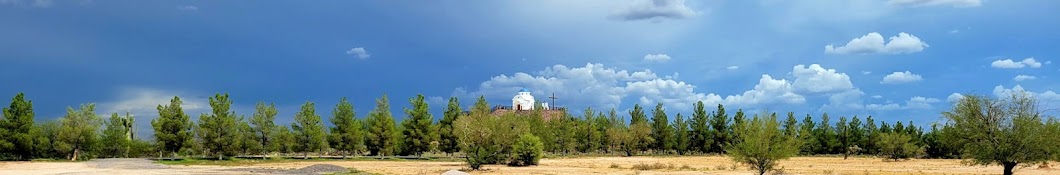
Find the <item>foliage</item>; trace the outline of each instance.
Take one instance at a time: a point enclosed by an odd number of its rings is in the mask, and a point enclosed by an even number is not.
[[[132,140],[128,134],[133,129],[126,124],[132,123],[131,118],[131,114],[125,114],[129,117],[120,117],[117,113],[113,113],[106,123],[106,127],[103,131],[101,152],[101,156],[108,157],[128,157]]]
[[[255,136],[258,140],[255,146],[261,149],[263,153],[267,153],[277,151],[277,142],[275,142],[277,128],[280,127],[275,124],[275,118],[278,113],[274,103],[266,106],[265,102],[259,101],[255,107],[255,111],[249,123],[253,125],[253,129],[256,133]]]
[[[509,164],[515,166],[522,166],[537,165],[539,161],[543,155],[543,150],[544,148],[540,138],[531,134],[522,134],[518,139],[513,146],[512,151],[515,156]]]
[[[737,132],[741,134],[735,142],[726,150],[734,161],[746,164],[757,170],[759,175],[763,174],[773,169],[776,165],[777,161],[788,158],[796,154],[798,150],[800,142],[796,137],[783,134],[775,113],[766,117],[760,117],[757,115],[749,122],[743,123],[739,126],[735,127]]]
[[[912,138],[908,135],[904,133],[884,133],[880,135],[880,139],[877,144],[880,146],[880,153],[884,155],[889,159],[896,161],[903,159],[907,159],[912,158],[918,155],[923,154],[924,149],[912,143]]]
[[[291,124],[295,143],[295,151],[303,152],[303,159],[308,159],[308,152],[317,151],[327,148],[323,123],[321,120],[320,116],[315,113],[315,107],[314,103],[308,101],[301,106],[301,110],[294,116],[295,122]]]
[[[331,147],[342,152],[343,157],[349,154],[357,154],[365,147],[364,142],[364,135],[363,126],[357,118],[352,104],[343,96],[333,110],[333,114],[330,120],[334,125],[331,129],[329,140],[331,141]]]
[[[453,132],[453,123],[461,116],[462,110],[459,102],[456,97],[450,97],[448,104],[444,111],[442,119],[438,123],[439,127],[438,131],[439,139],[439,147],[440,151],[450,154],[459,151],[459,147],[457,143],[457,139]],[[536,111],[539,108],[535,108]],[[536,116],[539,118],[541,116]]]
[[[382,156],[392,154],[397,151],[397,137],[399,133],[396,128],[395,123],[391,114],[388,99],[384,94],[381,98],[376,100],[376,107],[370,112],[366,122],[368,126],[368,134],[365,141],[368,149],[371,155],[375,155]]]
[[[708,152],[715,153],[721,153],[724,151],[724,147],[728,144],[731,137],[729,133],[730,128],[729,121],[729,117],[726,113],[723,105],[719,103],[717,109],[710,121],[712,137]]]
[[[192,122],[189,120],[189,116],[185,114],[181,106],[182,103],[179,97],[174,96],[174,97],[167,106],[158,105],[157,109],[160,116],[152,121],[156,143],[155,145],[158,146],[158,150],[163,154],[168,153],[175,155],[183,149],[188,148],[192,145],[193,132],[191,130],[193,126]]]
[[[954,142],[963,143],[964,154],[971,159],[970,164],[984,165],[999,164],[1004,167],[1003,174],[1012,174],[1012,169],[1019,164],[1030,165],[1043,163],[1053,157],[1059,149],[1056,143],[1060,143],[1056,134],[1060,134],[1056,127],[1057,119],[1043,116],[1037,100],[1030,93],[1019,91],[1001,99],[993,99],[982,96],[966,95],[955,103],[951,110],[943,114],[949,121],[946,126],[952,127],[953,137],[944,137],[946,142]]]
[[[236,114],[230,108],[232,102],[229,98],[227,93],[223,95],[216,94],[208,99],[212,110],[212,114],[202,114],[199,118],[198,128],[198,133],[202,146],[209,155],[216,155],[217,159],[222,159],[227,156],[233,156],[238,152],[240,135],[238,128],[238,122],[243,118],[237,118]]]
[[[708,152],[713,141],[713,138],[711,134],[711,125],[709,124],[710,120],[710,116],[707,114],[704,103],[701,101],[694,104],[694,109],[691,120],[688,124],[690,128],[688,132],[688,151],[696,151],[705,153]]]
[[[430,114],[429,107],[422,94],[418,94],[415,98],[410,98],[410,103],[413,109],[404,109],[407,116],[402,122],[403,129],[401,133],[403,134],[403,148],[406,150],[402,152],[421,156],[423,152],[428,151],[429,145],[432,140],[430,127],[432,123],[433,116]]]
[[[0,122],[0,139],[0,155],[0,159],[6,154],[12,156],[17,160],[28,160],[32,158],[33,147],[35,142],[31,131],[34,127],[34,114],[32,101],[26,99],[24,93],[18,93],[12,100],[11,104],[7,107],[3,108],[2,111],[4,117]]]
[[[78,111],[70,107],[67,108],[67,113],[60,121],[61,125],[58,131],[58,137],[59,143],[58,149],[62,152],[67,153],[70,160],[76,161],[79,157],[86,156],[85,152],[93,151],[98,138],[97,133],[102,123],[101,119],[95,114],[95,105],[90,103],[86,105],[83,103]]]
[[[669,124],[670,122],[666,114],[662,103],[658,103],[655,108],[652,112],[651,128],[652,128],[651,134],[655,141],[653,147],[654,150],[661,153],[665,153],[672,149],[674,145],[673,133],[672,128]]]
[[[687,153],[690,143],[689,134],[688,123],[680,113],[678,113],[675,120],[671,126],[674,128],[670,129],[673,132],[672,136],[674,136],[673,141],[673,148],[679,155],[683,155]]]

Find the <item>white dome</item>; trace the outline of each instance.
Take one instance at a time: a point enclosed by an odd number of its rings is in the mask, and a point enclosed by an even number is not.
[[[534,104],[535,104],[535,100],[528,90],[524,89],[522,89],[513,97],[512,102],[512,108],[516,110],[533,110]]]

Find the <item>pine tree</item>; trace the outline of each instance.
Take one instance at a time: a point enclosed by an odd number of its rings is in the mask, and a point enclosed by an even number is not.
[[[366,122],[368,126],[368,134],[366,138],[366,145],[371,155],[377,155],[381,157],[396,152],[399,132],[397,129],[391,113],[387,96],[383,95],[381,98],[376,100],[376,107],[370,112]]]
[[[845,153],[845,148],[850,145],[850,135],[849,137],[850,132],[847,123],[847,117],[841,116],[835,124],[836,132],[836,144],[832,145],[831,149],[833,153]]]
[[[580,143],[579,150],[580,152],[587,153],[591,152],[597,149],[600,142],[600,135],[596,131],[597,129],[594,120],[595,120],[594,116],[595,112],[592,108],[587,108],[583,114],[583,120],[577,120],[578,126],[578,139]]]
[[[250,124],[245,120],[245,116],[241,115],[237,123],[239,143],[238,149],[241,155],[248,155],[257,153],[262,151],[258,138],[256,136],[256,132]]]
[[[352,104],[348,101],[346,97],[343,97],[338,104],[334,107],[330,121],[335,125],[331,129],[329,140],[332,142],[331,147],[342,152],[343,158],[344,158],[349,154],[354,154],[358,153],[361,147],[364,147],[364,135],[363,126],[357,118]]]
[[[688,152],[690,143],[688,123],[680,113],[678,113],[674,122],[672,131],[674,132],[673,137],[674,135],[674,150],[680,155],[684,155]]]
[[[799,127],[796,119],[793,112],[787,112],[787,117],[783,126],[785,130],[784,129],[784,134],[785,136],[798,137]]]
[[[77,161],[80,156],[85,156],[81,153],[86,152],[93,151],[98,139],[97,133],[103,121],[95,114],[95,104],[82,104],[79,110],[68,107],[66,115],[61,120],[58,138],[61,144],[60,149],[65,152],[68,152],[72,161]]]
[[[673,139],[673,131],[671,131],[672,127],[668,125],[670,122],[666,114],[662,103],[658,103],[655,108],[652,112],[652,136],[655,140],[655,144],[653,147],[657,152],[662,153],[666,153],[672,150],[674,144]]]
[[[706,112],[704,103],[701,100],[694,105],[694,110],[692,118],[689,124],[691,129],[689,132],[689,151],[697,151],[703,153],[709,152],[710,144],[712,144],[712,133],[710,133],[711,128],[708,124],[710,119]]]
[[[863,151],[867,154],[875,154],[879,147],[875,144],[879,137],[880,132],[872,116],[867,116],[864,125],[862,129],[865,133],[865,137],[862,141],[861,145],[863,145]]]
[[[594,128],[593,133],[594,131],[597,137],[598,143],[595,145],[597,149],[606,153],[610,153],[610,147],[611,143],[608,135],[607,134],[607,130],[612,126],[611,122],[607,117],[602,111],[598,111],[598,113],[593,119],[593,124]]]
[[[261,101],[256,104],[254,114],[249,122],[253,125],[253,129],[256,133],[257,143],[255,146],[261,149],[265,156],[263,158],[267,157],[270,152],[278,151],[277,143],[275,142],[277,133],[275,132],[279,126],[275,124],[274,120],[278,112],[274,104],[270,104],[266,106],[265,102]]]
[[[422,94],[418,94],[415,98],[410,98],[412,109],[404,109],[407,116],[402,122],[403,130],[402,129],[403,139],[403,144],[404,152],[421,156],[423,152],[427,152],[431,141],[431,136],[430,128],[433,118],[429,111],[429,107]]]
[[[723,104],[718,104],[717,111],[714,116],[710,121],[712,129],[712,142],[710,146],[709,152],[714,153],[723,153],[725,145],[729,143],[729,139],[731,138],[729,124],[729,117],[726,113]]]
[[[230,108],[232,102],[229,98],[229,96],[226,92],[224,95],[216,94],[208,99],[212,110],[212,114],[204,114],[199,117],[198,133],[201,140],[203,148],[211,155],[216,155],[220,161],[226,156],[234,156],[239,149],[239,133],[237,120],[240,120]]]
[[[816,139],[815,129],[816,125],[811,116],[812,115],[807,114],[802,121],[799,133],[801,142],[804,143],[800,148],[800,153],[806,155],[811,155],[816,153],[815,151],[819,149],[821,143]]]
[[[740,137],[739,139],[741,133],[740,133],[736,131],[742,129],[738,127],[744,126],[745,119],[745,115],[742,109],[738,109],[738,111],[734,114],[731,128],[728,130],[730,138],[729,142],[725,143],[728,144],[735,144],[735,142],[741,140]]]
[[[832,149],[837,144],[836,138],[836,134],[834,130],[831,125],[829,116],[825,112],[822,116],[821,122],[814,130],[814,136],[817,142],[818,142],[817,149],[814,150],[815,154],[833,154]]]
[[[34,139],[30,131],[34,128],[34,114],[32,101],[26,99],[24,93],[19,93],[13,98],[9,107],[3,108],[3,114],[4,118],[0,121],[0,139],[0,155],[7,154],[14,155],[16,160],[28,160],[32,158]]]
[[[462,110],[459,102],[456,97],[451,97],[445,110],[443,114],[443,118],[439,122],[439,149],[447,154],[451,154],[455,152],[459,151],[459,147],[456,136],[453,133],[453,122],[457,120],[462,114]]]
[[[631,117],[631,121],[629,127],[629,141],[628,146],[636,150],[645,151],[652,147],[655,142],[655,138],[651,136],[652,130],[651,126],[648,122],[647,117],[643,110],[639,105],[640,104],[635,104],[634,108],[629,113]]]
[[[106,123],[106,127],[103,132],[101,153],[105,156],[114,158],[127,156],[131,141],[129,137],[127,137],[127,133],[131,129],[126,126],[125,118],[119,116],[118,113],[113,113]]]
[[[308,159],[308,152],[322,150],[327,146],[325,138],[326,134],[320,116],[315,113],[315,107],[314,103],[308,101],[301,106],[301,110],[294,116],[295,122],[291,124],[292,132],[293,130],[294,141],[296,142],[294,151],[303,152],[303,159]]]
[[[156,144],[157,145],[161,154],[169,153],[174,156],[183,149],[191,147],[194,134],[192,131],[193,125],[189,119],[189,115],[185,114],[181,106],[182,103],[179,97],[174,96],[174,97],[167,106],[158,105],[157,109],[159,112],[159,118],[152,120],[152,125],[155,135]]]

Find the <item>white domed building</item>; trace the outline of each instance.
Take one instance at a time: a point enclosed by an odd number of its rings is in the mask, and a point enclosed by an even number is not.
[[[511,106],[513,110],[534,110],[535,105],[536,101],[534,97],[528,89],[523,88],[512,98],[512,106]],[[542,103],[544,110],[549,110],[548,103]]]

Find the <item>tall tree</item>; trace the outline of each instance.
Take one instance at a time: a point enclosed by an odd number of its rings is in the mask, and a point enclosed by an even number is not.
[[[261,145],[256,134],[257,133],[249,123],[242,114],[237,122],[238,134],[238,149],[242,155],[248,155],[256,153],[263,151],[259,145]]]
[[[708,152],[711,143],[713,138],[710,132],[711,129],[709,123],[710,117],[706,112],[704,103],[701,100],[694,105],[694,111],[691,119],[689,125],[690,129],[689,134],[689,151],[696,151],[704,153]]]
[[[430,114],[429,107],[422,94],[418,94],[415,98],[410,98],[411,109],[405,109],[406,117],[402,122],[403,130],[401,131],[403,135],[403,148],[406,149],[404,152],[421,156],[423,152],[427,152],[431,141],[431,136],[430,127],[432,123],[433,116]]]
[[[729,117],[726,113],[723,104],[718,104],[717,110],[713,118],[711,118],[712,136],[709,152],[714,153],[723,153],[725,147],[731,137],[729,133]]]
[[[794,112],[787,112],[787,117],[784,124],[783,123],[784,131],[784,135],[788,136],[797,137],[798,137],[799,127],[796,119],[794,116]]]
[[[24,93],[19,93],[13,98],[9,107],[3,108],[3,114],[4,118],[0,121],[0,138],[5,138],[0,140],[0,156],[5,153],[14,155],[17,160],[27,160],[31,158],[33,150],[34,140],[30,131],[34,128],[34,114],[32,101],[26,99]]]
[[[844,158],[845,158],[852,154],[858,154],[863,148],[861,147],[866,146],[863,143],[866,136],[866,132],[862,129],[862,124],[859,118],[855,115],[848,124],[847,128],[846,139],[846,144],[843,146],[847,149],[844,153]]]
[[[678,113],[675,120],[673,124],[673,129],[670,130],[674,132],[672,135],[674,136],[674,150],[680,155],[684,155],[688,151],[690,143],[688,123],[680,113]]]
[[[459,102],[456,97],[450,97],[448,104],[443,113],[443,118],[439,122],[439,149],[447,154],[451,154],[455,152],[459,151],[459,146],[457,143],[457,139],[453,132],[453,122],[457,120],[462,114],[462,110]]]
[[[182,102],[178,97],[174,96],[174,97],[167,106],[158,105],[157,108],[160,116],[152,121],[152,125],[155,135],[156,145],[159,148],[160,154],[170,153],[174,156],[184,148],[188,148],[192,146],[192,142],[193,134],[192,130],[193,125],[187,114],[185,114],[181,106]]]
[[[814,152],[817,154],[833,154],[832,149],[836,143],[836,134],[830,122],[830,117],[826,113],[822,115],[822,119],[813,132],[815,139],[817,142],[817,148]]]
[[[733,122],[731,127],[728,131],[731,138],[727,144],[735,144],[733,143],[742,140],[739,138],[742,133],[738,132],[742,128],[738,128],[744,126],[745,118],[745,113],[741,110],[743,109],[738,109],[738,111],[734,114],[733,118]]]
[[[878,149],[875,143],[878,139],[880,133],[874,119],[870,116],[866,117],[864,125],[862,129],[865,133],[864,134],[865,137],[859,145],[863,145],[863,149],[866,154],[874,154]]]
[[[397,138],[399,133],[396,127],[391,113],[387,96],[384,94],[381,98],[376,100],[376,107],[370,112],[366,121],[368,126],[368,134],[366,138],[366,145],[371,155],[386,156],[384,155],[395,153],[398,139]]]
[[[844,153],[845,148],[850,145],[850,138],[849,134],[850,134],[849,128],[847,124],[847,119],[845,116],[841,116],[835,124],[836,132],[836,144],[831,146],[832,152],[837,153]],[[843,157],[846,158],[846,155]]]
[[[98,139],[97,133],[102,123],[101,118],[95,114],[95,105],[90,103],[86,105],[82,104],[78,110],[68,107],[66,115],[61,120],[61,125],[59,129],[59,139],[62,144],[61,148],[68,152],[70,160],[76,161],[79,157],[83,156],[82,151],[93,151],[95,143]]]
[[[107,157],[123,157],[128,156],[129,147],[132,140],[127,135],[131,128],[126,127],[126,118],[120,117],[117,113],[113,113],[106,123],[106,127],[103,132],[101,153]]]
[[[634,107],[629,113],[631,117],[630,128],[630,137],[631,147],[637,149],[641,151],[645,151],[651,147],[655,141],[651,134],[652,132],[651,127],[649,123],[646,115],[643,110],[637,103]]]
[[[631,118],[630,123],[630,124],[637,123],[647,123],[648,119],[643,109],[639,104],[635,104],[633,108],[629,113]]]
[[[315,113],[315,107],[314,103],[308,101],[301,106],[301,110],[294,117],[295,121],[291,126],[296,144],[296,151],[303,152],[303,159],[308,159],[308,152],[322,150],[327,146],[325,138],[326,134],[320,116]]]
[[[973,164],[984,165],[999,164],[1003,166],[1003,174],[1011,175],[1013,168],[1020,164],[1031,165],[1043,163],[1047,161],[1060,150],[1056,143],[1060,142],[1055,134],[1059,134],[1055,127],[1059,124],[1055,118],[1043,116],[1037,100],[1034,95],[1027,92],[1019,91],[1001,99],[991,99],[984,96],[966,95],[955,103],[951,110],[942,114],[950,121],[946,125],[954,128],[955,137],[951,137],[943,141],[965,143],[963,149]]]
[[[611,121],[607,117],[602,111],[598,111],[598,114],[593,119],[593,123],[594,129],[593,131],[596,135],[596,139],[599,143],[595,145],[597,149],[606,153],[610,153],[610,148],[608,147],[612,144],[608,138],[607,133],[608,128],[612,127]]]
[[[334,126],[331,129],[330,135],[331,147],[342,152],[344,158],[349,154],[357,154],[364,145],[364,136],[363,125],[357,118],[352,104],[348,101],[346,97],[342,97],[337,105],[334,107],[332,116],[330,120]]]
[[[669,152],[672,148],[674,144],[673,139],[673,132],[671,131],[672,127],[668,125],[670,122],[664,108],[662,103],[657,103],[656,107],[652,112],[652,136],[656,141],[653,147],[657,152],[664,153]]]
[[[204,114],[199,117],[199,137],[202,141],[202,146],[209,154],[217,156],[219,160],[227,156],[233,156],[238,152],[239,148],[238,142],[240,134],[238,122],[242,118],[237,118],[236,114],[230,108],[232,102],[226,92],[224,95],[218,93],[208,99],[212,110],[212,114]]]
[[[275,140],[277,127],[282,127],[275,124],[275,117],[278,113],[275,104],[266,105],[264,101],[259,101],[255,107],[255,111],[250,121],[253,126],[258,141],[256,146],[260,147],[266,158],[270,152],[277,151],[278,146],[276,146],[274,140]]]
[[[726,150],[734,161],[746,164],[756,170],[761,175],[773,169],[779,160],[786,159],[794,155],[798,152],[800,143],[796,137],[783,134],[775,113],[768,115],[755,115],[750,122],[741,122],[740,126],[736,126],[736,132],[741,134],[733,144]]]
[[[581,120],[577,120],[578,125],[577,130],[578,139],[580,143],[579,150],[580,152],[587,153],[591,152],[597,149],[601,143],[600,139],[600,135],[597,131],[596,123],[594,122],[595,118],[595,111],[591,108],[586,108],[586,109]]]
[[[815,130],[816,125],[814,121],[811,116],[812,115],[807,114],[802,121],[800,128],[800,135],[799,139],[803,142],[802,146],[800,148],[800,153],[806,155],[810,155],[815,154],[815,151],[819,149],[821,143],[817,141]]]

